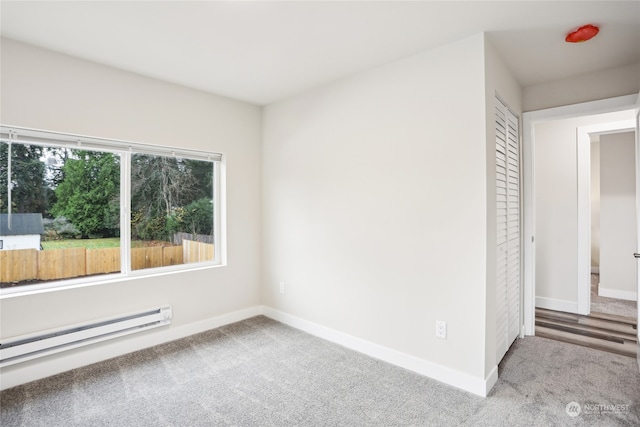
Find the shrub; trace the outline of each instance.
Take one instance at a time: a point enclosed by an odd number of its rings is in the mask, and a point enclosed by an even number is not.
[[[55,240],[75,238],[79,238],[81,235],[80,231],[64,216],[60,216],[54,219],[43,219],[43,222],[45,231],[44,240]]]

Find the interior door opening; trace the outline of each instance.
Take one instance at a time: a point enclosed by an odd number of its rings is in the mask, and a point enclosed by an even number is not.
[[[598,287],[599,295],[631,300],[637,299],[634,287],[635,280],[634,261],[631,257],[624,258],[625,251],[633,253],[635,246],[635,146],[633,135],[628,132],[634,132],[633,110],[626,110],[614,113],[588,116],[569,120],[569,125],[576,123],[584,123],[576,128],[577,210],[577,311],[565,310],[584,315],[590,315],[592,301],[591,284],[592,278],[594,242],[606,243],[604,252],[597,256],[605,259],[605,281],[609,292],[605,293],[602,287]],[[604,232],[594,234],[594,215],[600,224],[599,230]],[[599,202],[595,207],[605,208],[605,214],[603,219],[599,209],[594,209],[594,198]],[[594,171],[598,176],[598,181],[594,180]],[[594,194],[594,186],[597,186],[598,194]],[[597,159],[592,159],[592,154],[596,155]],[[594,169],[595,162],[599,167]]]
[[[620,132],[620,127],[612,130],[611,123],[626,121],[626,130],[635,129],[635,106],[638,95],[622,97],[527,113],[523,116],[524,192],[524,266],[525,270],[524,289],[524,310],[525,335],[541,335],[546,332],[540,321],[540,334],[536,332],[536,307],[569,313],[576,317],[590,312],[591,247],[589,179],[590,139],[595,133],[605,134]],[[629,328],[635,354],[638,315],[636,310],[635,318]],[[630,291],[629,295],[636,299],[638,292]],[[585,136],[587,142],[581,144],[581,135]]]
[[[606,115],[600,118],[602,123],[632,119],[637,95],[621,97],[527,113],[523,116],[524,194],[524,311],[525,335],[535,335],[535,306],[573,313],[585,312],[585,298],[588,303],[590,287],[590,266],[589,195],[581,203],[586,204],[586,225],[581,217],[576,227],[579,208],[576,204],[578,193],[577,160],[578,156],[577,129],[591,125],[590,118]],[[573,140],[560,144],[558,139],[546,146],[541,141],[543,137],[567,120],[571,120]],[[563,215],[563,209],[569,222],[563,223],[554,223],[554,217]],[[553,288],[554,283],[569,283],[564,289]],[[572,160],[569,166],[562,164],[562,156]],[[548,172],[547,163],[555,167],[556,174]],[[576,246],[586,247],[583,253],[577,254]],[[579,190],[584,192],[589,186],[589,182]],[[586,234],[577,231],[586,227]],[[569,254],[568,258],[562,259],[562,254]],[[588,167],[585,177],[589,178]],[[587,304],[586,313],[590,312]]]
[[[599,131],[591,132],[586,129],[578,129],[578,144],[585,143],[590,147],[589,172],[590,223],[589,228],[584,230],[590,234],[590,279],[588,312],[620,316],[634,319],[637,317],[636,262],[632,255],[637,246],[637,229],[635,209],[637,204],[635,184],[636,180],[635,161],[636,156],[635,137],[635,124],[633,120],[627,122],[609,123],[597,126]]]

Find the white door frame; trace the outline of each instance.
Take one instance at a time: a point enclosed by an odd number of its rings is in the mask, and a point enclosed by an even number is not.
[[[637,353],[636,357],[638,366],[640,370],[640,331],[637,327],[640,322],[640,307],[637,306],[640,304],[640,259],[637,258],[640,253],[640,91],[638,95],[635,108],[635,143],[636,165],[635,169],[636,173],[636,210],[637,232],[636,253],[633,255],[636,257],[637,301],[636,305],[637,309],[637,322],[636,326],[637,332]]]
[[[612,112],[635,109],[638,94],[629,95],[595,101],[523,113],[523,200],[524,204],[523,215],[524,222],[523,226],[524,258],[523,315],[524,335],[535,335],[535,201],[535,178],[534,174],[535,156],[535,142],[534,127],[537,123]]]

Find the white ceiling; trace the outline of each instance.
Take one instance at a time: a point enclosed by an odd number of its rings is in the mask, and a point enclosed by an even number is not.
[[[0,4],[1,34],[6,37],[137,73],[261,105],[277,101],[318,85],[483,31],[487,32],[491,40],[523,86],[527,86],[608,68],[640,62],[640,2],[636,1],[497,1],[442,2],[426,1],[357,1],[231,2],[199,1],[21,2],[3,0]],[[565,33],[585,23],[598,24],[602,29],[597,37],[587,43],[569,44],[564,42]]]

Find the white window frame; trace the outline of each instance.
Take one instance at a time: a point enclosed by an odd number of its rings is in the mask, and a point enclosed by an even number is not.
[[[146,277],[225,266],[227,261],[226,256],[226,161],[224,154],[189,149],[161,146],[134,142],[40,130],[15,126],[0,125],[0,140],[7,143],[50,147],[91,150],[114,153],[120,155],[120,245],[121,271],[117,273],[109,273],[96,276],[65,279],[44,283],[18,286],[0,289],[0,299],[36,293],[116,282],[136,278]],[[169,157],[170,156],[194,160],[211,161],[213,165],[213,210],[214,223],[213,227],[215,252],[213,260],[193,263],[134,270],[131,269],[131,158],[133,154],[145,154]]]

